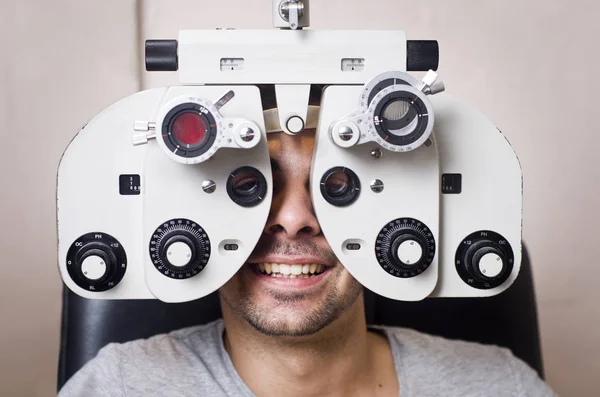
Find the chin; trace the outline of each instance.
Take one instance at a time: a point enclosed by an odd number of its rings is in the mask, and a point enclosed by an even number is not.
[[[292,310],[286,311],[282,309],[259,314],[260,315],[246,316],[245,320],[255,329],[264,335],[279,337],[297,337],[313,335],[329,325],[336,320],[338,316],[332,316],[324,310],[317,309],[309,312]]]
[[[354,278],[344,275],[345,269],[340,268],[330,274],[331,279],[321,285],[305,286],[291,285],[271,285],[267,279],[267,285],[255,279],[256,274],[241,272],[236,275],[221,290],[221,297],[225,301],[224,310],[229,310],[237,317],[250,325],[263,335],[282,337],[296,337],[313,335],[332,324],[346,312],[352,309],[353,305],[361,295],[362,287]],[[245,271],[255,273],[251,268]]]

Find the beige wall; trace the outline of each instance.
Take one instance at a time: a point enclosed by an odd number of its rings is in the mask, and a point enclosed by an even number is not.
[[[542,0],[468,1],[312,0],[312,28],[403,28],[412,39],[437,39],[441,47],[440,72],[450,93],[475,105],[504,131],[520,157],[525,179],[524,236],[532,257],[539,305],[544,357],[548,381],[561,396],[600,396],[600,332],[599,287],[600,269],[594,261],[594,250],[600,243],[597,231],[600,213],[595,204],[600,193],[598,155],[600,135],[592,117],[596,113],[600,57],[598,50],[600,4],[594,1]],[[176,76],[165,74],[142,74],[138,53],[145,38],[176,38],[178,28],[211,28],[215,27],[270,28],[270,0],[182,1],[150,0],[105,0],[96,2],[71,0],[3,0],[0,4],[0,146],[1,231],[2,273],[0,280],[0,388],[1,396],[48,396],[54,392],[58,343],[61,287],[57,269],[54,196],[56,168],[62,152],[78,128],[106,106],[142,87],[177,83]]]
[[[51,396],[55,389],[59,330],[61,285],[57,267],[55,211],[56,170],[61,154],[71,139],[85,123],[103,108],[120,98],[138,90],[135,0],[105,0],[101,2],[30,0],[4,1],[0,2],[0,38],[5,41],[0,47],[0,171],[1,206],[0,219],[2,226],[0,245],[2,271],[0,278],[0,396]]]

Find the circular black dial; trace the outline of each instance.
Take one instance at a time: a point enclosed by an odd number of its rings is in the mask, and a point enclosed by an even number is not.
[[[163,121],[161,129],[160,139],[163,139],[168,149],[177,155],[182,157],[191,158],[197,157],[207,152],[214,144],[217,134],[217,128],[215,119],[208,109],[197,103],[184,103],[174,107],[168,112]]]
[[[456,252],[455,259],[456,270],[463,281],[474,288],[483,289],[495,288],[505,282],[511,274],[514,264],[514,257],[512,248],[506,239],[501,235],[492,231],[485,230],[475,232],[463,239]]]
[[[379,233],[376,241],[375,250],[376,256],[379,263],[385,271],[396,277],[405,278],[414,277],[424,272],[431,264],[435,256],[436,248],[435,239],[431,231],[424,223],[412,218],[399,218],[387,224]]]
[[[176,279],[186,279],[194,276],[200,273],[206,265],[210,257],[210,241],[208,235],[200,225],[188,219],[172,219],[159,226],[154,232],[150,241],[149,248],[150,256],[153,264],[160,273],[168,277]]]
[[[102,232],[92,232],[84,235],[77,239],[70,247],[67,253],[66,259],[67,263],[67,270],[72,280],[80,287],[89,291],[100,292],[108,290],[116,286],[122,279],[125,273],[127,266],[127,259],[125,251],[120,242],[110,235]]]

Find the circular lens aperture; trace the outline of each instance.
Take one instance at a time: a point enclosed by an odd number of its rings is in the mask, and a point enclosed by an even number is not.
[[[259,188],[260,182],[260,178],[254,172],[248,171],[243,171],[233,176],[232,183],[232,188],[234,193],[239,197],[248,197],[253,195]]]
[[[347,173],[340,171],[332,173],[328,177],[325,181],[325,189],[327,194],[332,197],[340,197],[348,193],[348,190],[351,184],[350,178]]]
[[[403,98],[396,98],[386,104],[382,110],[382,123],[387,132],[396,136],[404,136],[409,134],[416,128],[418,120],[418,114],[415,108],[411,104],[410,102]]]
[[[257,168],[246,166],[237,169],[231,173],[227,181],[227,192],[230,198],[237,204],[244,207],[253,207],[261,203],[266,196],[267,188],[266,180],[262,173]]]
[[[376,96],[369,108],[372,113],[372,122],[376,132],[381,139],[377,141],[385,148],[396,151],[406,151],[415,149],[421,146],[431,134],[433,126],[433,115],[426,99],[423,94],[409,86],[394,86],[393,89],[386,89]]]
[[[187,164],[195,164],[207,160],[209,156],[208,152],[216,150],[215,145],[218,134],[218,123],[213,114],[210,110],[199,103],[193,102],[185,102],[172,107],[160,120],[160,134],[157,134],[157,140],[164,145],[163,149],[167,151],[170,157],[174,158],[179,162]]]
[[[188,147],[201,144],[207,137],[207,126],[204,118],[197,113],[191,112],[185,112],[176,116],[172,125],[172,131],[178,141],[182,144]]]
[[[350,205],[357,199],[360,193],[360,182],[356,174],[350,169],[343,167],[334,167],[327,171],[323,176],[320,183],[321,191],[322,195],[327,202],[335,206],[341,207]]]

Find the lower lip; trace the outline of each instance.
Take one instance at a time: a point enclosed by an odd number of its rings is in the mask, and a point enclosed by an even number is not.
[[[247,270],[260,280],[273,286],[298,289],[308,288],[316,285],[326,278],[329,273],[329,269],[327,266],[324,272],[318,275],[307,278],[295,278],[275,277],[261,273],[255,269],[254,265],[246,265]]]

